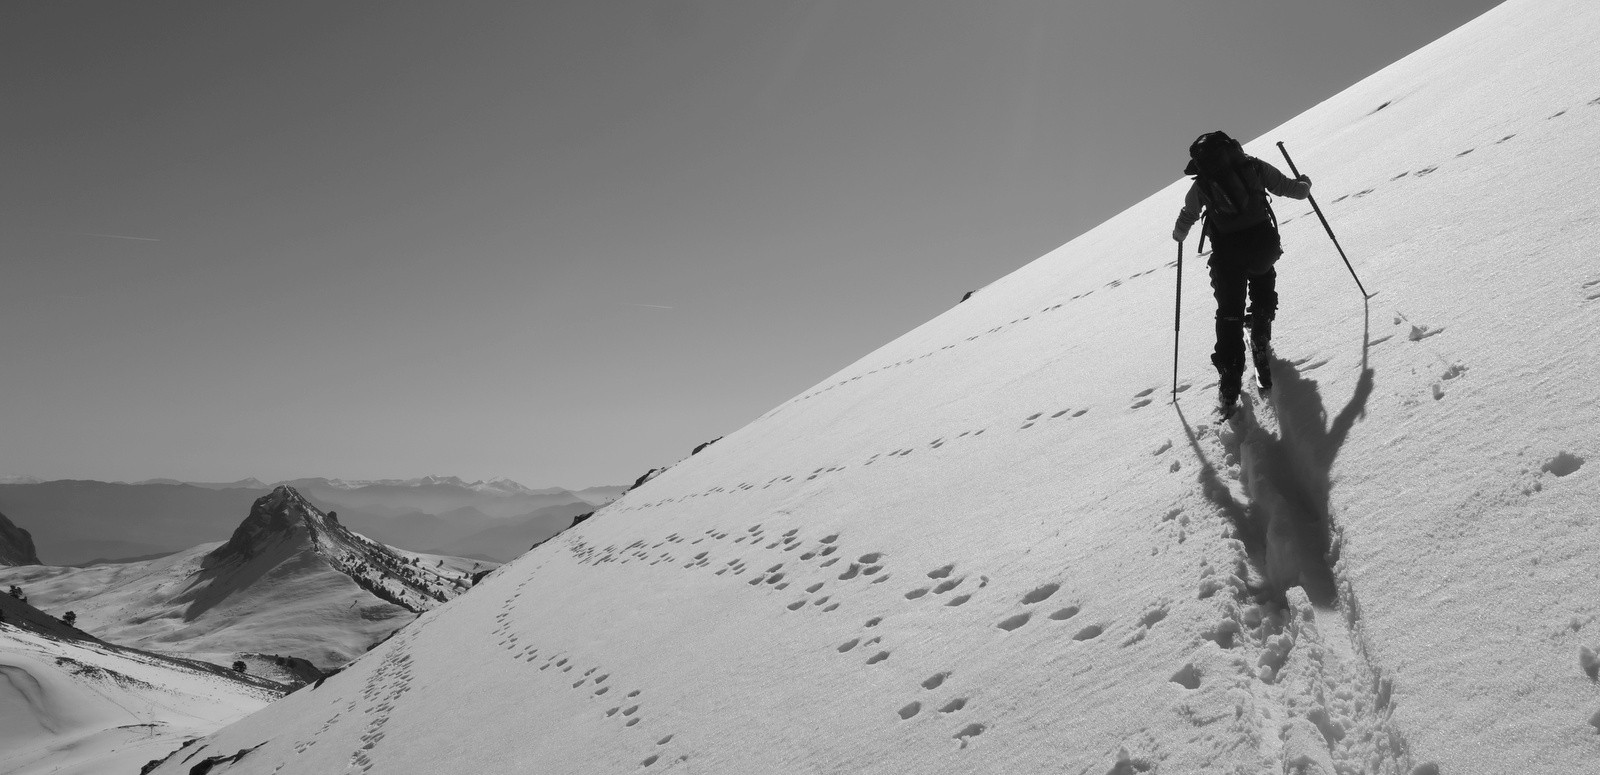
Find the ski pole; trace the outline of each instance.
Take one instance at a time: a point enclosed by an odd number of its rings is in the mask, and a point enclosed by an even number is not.
[[[1177,390],[1179,355],[1179,340],[1181,325],[1181,296],[1183,253],[1183,243],[1179,240],[1178,245],[1177,274],[1174,333],[1174,357],[1172,394],[1173,402],[1177,402]]]
[[[1358,286],[1365,299],[1370,299],[1374,294],[1367,293],[1332,230],[1315,199],[1308,190],[1307,196],[1316,214]],[[1301,176],[1285,147],[1284,143],[1280,141],[1276,144],[1297,179]]]

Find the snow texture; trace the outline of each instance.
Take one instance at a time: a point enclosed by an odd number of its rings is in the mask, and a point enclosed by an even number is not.
[[[251,753],[219,770],[231,773],[636,772],[751,773],[1365,773],[1406,774],[1593,773],[1600,758],[1600,685],[1593,679],[1600,609],[1600,482],[1585,461],[1596,453],[1600,273],[1592,254],[1599,241],[1600,5],[1588,0],[1513,0],[1247,145],[1251,153],[1281,164],[1272,142],[1285,141],[1375,299],[1364,301],[1305,203],[1278,202],[1284,235],[1274,392],[1220,425],[1210,418],[1209,298],[1186,299],[1180,402],[1168,402],[1174,245],[1167,237],[1187,182],[1177,182],[678,464],[407,628],[318,688],[299,691],[176,756],[156,772],[181,774],[206,757]],[[1186,288],[1206,288],[1203,263],[1190,256]]]

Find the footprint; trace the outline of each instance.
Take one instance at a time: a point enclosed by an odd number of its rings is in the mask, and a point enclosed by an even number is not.
[[[967,702],[967,698],[957,698],[952,700],[944,706],[940,708],[940,713],[952,713],[963,709]]]
[[[1134,403],[1131,408],[1136,409],[1141,408],[1148,405],[1152,403],[1152,399],[1145,398],[1147,399],[1142,399]]]
[[[1566,451],[1562,451],[1554,457],[1544,463],[1540,469],[1545,472],[1553,474],[1558,477],[1564,477],[1576,472],[1587,461]]]
[[[1436,166],[1432,166],[1416,171],[1414,174],[1420,177],[1430,174],[1439,168]]]
[[[945,604],[948,607],[956,607],[961,605],[970,600],[972,596],[971,594],[962,594],[953,598]]]
[[[947,577],[953,572],[954,564],[948,564],[927,573],[928,578],[933,579],[942,579]]]
[[[670,742],[673,738],[675,734],[669,734],[657,741],[656,746],[665,745]]]
[[[1562,110],[1548,117],[1548,119],[1553,119],[1559,117],[1563,115],[1568,111]]]
[[[984,724],[974,723],[967,726],[953,735],[953,738],[959,740],[961,748],[966,748],[971,738],[981,735],[986,728]]]
[[[866,554],[858,558],[858,562],[863,565],[871,565],[877,563],[882,556],[882,552],[875,552],[873,553]]]
[[[1166,606],[1158,606],[1146,612],[1140,619],[1140,624],[1147,628],[1151,627],[1163,620],[1167,616],[1168,610]]]
[[[841,654],[849,651],[856,647],[860,643],[860,638],[854,638],[838,646],[837,649]]]
[[[866,662],[866,664],[871,665],[886,660],[890,655],[890,651],[881,651],[871,657]]]
[[[1496,141],[1495,140],[1495,144],[1503,143],[1515,137],[1517,135],[1514,133],[1505,136]]]
[[[920,712],[921,704],[919,701],[914,701],[901,708],[898,713],[901,719],[905,720],[914,717]]]
[[[1007,631],[1013,631],[1021,627],[1027,623],[1031,617],[1031,613],[1024,612],[1008,618],[997,624],[997,627]]]
[[[922,682],[921,686],[927,690],[933,690],[938,688],[948,677],[951,673],[948,671],[935,674]]]
[[[1455,155],[1458,157],[1463,157],[1471,153],[1476,149],[1469,148]]]
[[[1090,640],[1096,638],[1104,632],[1104,628],[1100,625],[1091,625],[1084,628],[1072,637],[1074,640],[1081,641]]]
[[[1134,398],[1142,398],[1151,395],[1157,388],[1149,388],[1135,394]]]
[[[1056,583],[1047,583],[1031,591],[1024,596],[1022,600],[1022,604],[1029,605],[1040,602],[1047,599],[1059,590],[1060,585]]]
[[[929,590],[925,587],[912,590],[906,593],[905,596],[908,599],[917,599],[927,594]]]
[[[873,617],[865,622],[864,626],[868,628],[874,627],[883,621],[882,617]]]
[[[652,754],[641,761],[641,766],[648,767],[654,764],[659,759],[659,755]]]
[[[1077,615],[1081,609],[1077,606],[1068,606],[1068,607],[1060,609],[1050,615],[1049,618],[1058,621],[1063,621],[1071,618]]]
[[[933,589],[934,594],[942,594],[951,590],[958,586],[963,582],[965,577],[950,579],[940,584]]]

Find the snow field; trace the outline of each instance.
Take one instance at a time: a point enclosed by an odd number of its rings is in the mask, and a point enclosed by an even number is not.
[[[1593,138],[1600,135],[1600,6],[1572,0],[1513,0],[1246,146],[1283,168],[1271,141],[1285,140],[1368,287],[1379,293],[1365,305],[1308,206],[1279,201],[1284,236],[1274,393],[1223,425],[1211,418],[1211,306],[1201,258],[1186,256],[1180,403],[1168,403],[1175,245],[1167,238],[1185,183],[1175,184],[875,352],[671,469],[418,621],[317,689],[305,689],[194,747],[193,758],[257,747],[228,772],[629,772],[1298,772],[1313,775],[1541,772],[1584,774],[1599,760],[1600,536],[1594,468],[1600,275],[1588,253],[1600,240]]]

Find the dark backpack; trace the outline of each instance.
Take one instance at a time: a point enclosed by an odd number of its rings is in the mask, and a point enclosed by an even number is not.
[[[1206,210],[1207,225],[1213,235],[1233,233],[1265,222],[1275,222],[1266,191],[1254,159],[1246,155],[1240,142],[1219,131],[1202,134],[1190,147],[1191,160],[1184,173],[1193,176]]]

